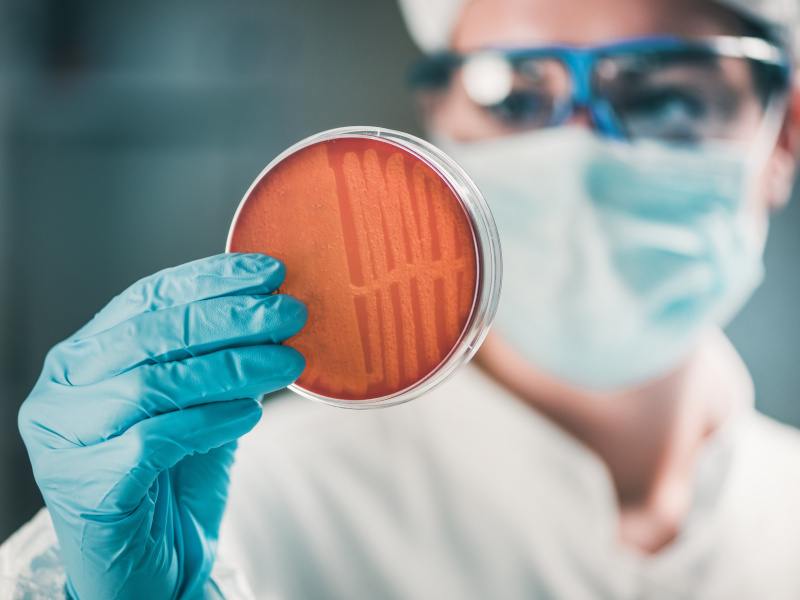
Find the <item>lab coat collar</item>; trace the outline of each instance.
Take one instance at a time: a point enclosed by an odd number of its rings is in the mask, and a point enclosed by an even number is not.
[[[704,340],[694,361],[690,393],[705,394],[718,394],[727,408],[725,416],[700,447],[694,469],[692,496],[688,513],[675,540],[656,554],[646,555],[628,547],[621,547],[620,551],[647,573],[668,571],[677,565],[704,553],[703,548],[719,539],[718,530],[721,505],[732,476],[740,441],[744,439],[746,429],[755,414],[754,388],[752,379],[747,368],[732,344],[722,331],[715,329]],[[617,510],[615,502],[612,510]]]
[[[677,537],[668,547],[653,555],[645,555],[618,542],[619,509],[611,475],[602,459],[583,443],[546,417],[520,402],[507,390],[476,367],[469,367],[481,381],[479,388],[488,385],[493,390],[488,401],[495,402],[505,400],[508,408],[518,421],[535,421],[530,430],[549,451],[548,456],[557,463],[553,468],[569,480],[565,483],[575,496],[580,496],[591,515],[585,514],[586,526],[597,532],[601,539],[595,541],[635,563],[655,565],[682,559],[688,548],[697,546],[704,539],[713,540],[716,509],[725,490],[735,457],[735,451],[744,429],[754,413],[753,382],[741,358],[722,331],[715,328],[703,339],[693,360],[687,394],[717,394],[727,408],[726,414],[698,451],[690,509]],[[524,435],[509,431],[509,435],[524,443]]]

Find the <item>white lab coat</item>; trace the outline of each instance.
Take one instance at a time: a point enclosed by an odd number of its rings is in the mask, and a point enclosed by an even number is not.
[[[677,540],[656,556],[645,556],[620,544],[617,535],[618,514],[612,484],[603,463],[589,450],[545,418],[518,402],[476,367],[469,365],[427,396],[412,403],[378,411],[346,411],[312,403],[286,392],[268,401],[260,426],[242,439],[232,477],[229,503],[221,534],[220,561],[213,576],[230,597],[261,598],[376,600],[565,599],[800,599],[800,433],[754,412],[750,378],[726,339],[713,342],[701,371],[735,389],[732,413],[704,447],[698,460],[691,511]]]

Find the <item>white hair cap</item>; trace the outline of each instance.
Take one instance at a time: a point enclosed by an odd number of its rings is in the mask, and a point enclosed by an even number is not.
[[[462,9],[468,0],[398,0],[401,10],[412,38],[422,51],[429,53],[447,48],[455,25]],[[796,56],[800,56],[800,0],[712,0],[718,4],[729,7],[740,13],[753,16],[774,25],[778,25],[786,30],[788,39],[793,44]]]

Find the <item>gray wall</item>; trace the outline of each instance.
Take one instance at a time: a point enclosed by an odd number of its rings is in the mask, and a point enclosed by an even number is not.
[[[84,322],[112,296],[137,278],[164,267],[222,251],[234,208],[255,175],[275,154],[298,139],[322,129],[349,124],[376,124],[420,133],[403,82],[404,70],[417,54],[402,27],[394,0],[191,1],[122,3],[81,0],[0,0],[0,323],[0,541],[34,513],[40,503],[16,429],[16,411],[37,376],[46,350]],[[768,255],[769,277],[763,289],[730,331],[751,367],[761,393],[759,407],[785,421],[800,424],[800,370],[794,365],[800,343],[800,316],[796,310],[800,281],[795,263],[800,254],[800,206],[794,205],[776,220]]]

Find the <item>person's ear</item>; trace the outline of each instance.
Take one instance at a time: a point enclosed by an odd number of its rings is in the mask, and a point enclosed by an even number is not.
[[[782,127],[776,148],[767,166],[766,181],[768,182],[767,197],[768,205],[771,210],[777,210],[785,206],[791,195],[797,173],[797,166],[800,159],[800,71],[795,76],[789,99],[788,109],[784,123]]]

